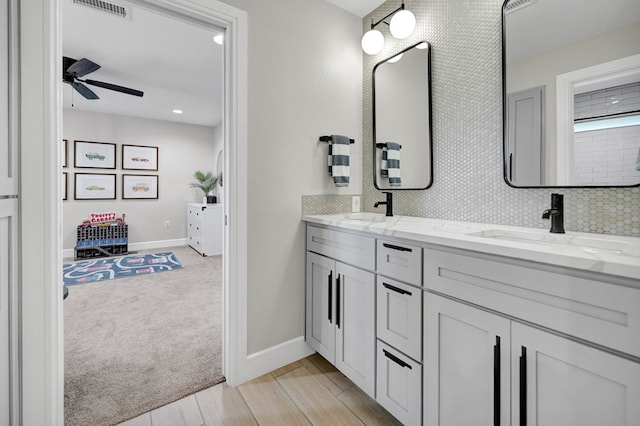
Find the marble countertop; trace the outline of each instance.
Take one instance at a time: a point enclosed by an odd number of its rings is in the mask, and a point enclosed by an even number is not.
[[[386,217],[375,213],[344,213],[328,215],[309,215],[301,217],[303,221],[357,231],[462,249],[497,255],[623,277],[637,280],[640,287],[640,238],[610,235],[573,232],[568,231],[564,234],[552,234],[546,229],[519,227],[403,216]]]

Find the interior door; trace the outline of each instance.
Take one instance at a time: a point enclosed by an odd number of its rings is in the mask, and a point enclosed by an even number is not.
[[[538,87],[522,91],[508,94],[507,99],[508,104],[507,117],[508,135],[507,170],[509,183],[519,186],[538,186],[543,184],[544,170],[544,128],[543,124],[544,110],[544,87]]]

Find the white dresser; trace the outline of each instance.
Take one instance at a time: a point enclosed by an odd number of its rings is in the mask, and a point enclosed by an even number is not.
[[[223,208],[222,204],[211,204],[189,203],[187,206],[187,237],[189,245],[204,256],[218,255],[222,255],[223,239]]]

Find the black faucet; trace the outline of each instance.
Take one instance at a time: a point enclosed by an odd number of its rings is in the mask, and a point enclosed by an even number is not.
[[[551,208],[543,211],[542,218],[551,220],[551,226],[550,233],[565,233],[563,221],[564,221],[563,202],[563,194],[551,193]]]
[[[374,204],[374,208],[376,208],[380,205],[386,205],[386,216],[390,216],[389,217],[393,216],[393,206],[392,193],[390,192],[382,192],[387,195],[386,196],[386,201],[379,201]]]

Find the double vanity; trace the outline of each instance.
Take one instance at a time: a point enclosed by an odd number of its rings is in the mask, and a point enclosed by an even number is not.
[[[545,230],[409,217],[391,217],[370,213],[303,216],[306,226],[306,342],[405,425],[507,425],[637,425],[640,418],[640,301],[640,238],[578,233],[552,234]]]

